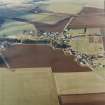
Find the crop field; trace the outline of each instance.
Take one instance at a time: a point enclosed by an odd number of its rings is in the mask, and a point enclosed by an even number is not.
[[[103,77],[104,80],[105,78],[105,69],[103,70],[95,71],[96,73]]]
[[[79,63],[75,62],[74,57],[74,56],[67,55],[67,56],[65,55],[63,51],[59,49],[53,50],[50,46],[44,45],[26,45],[22,44],[24,45],[14,45],[13,47],[9,48],[3,52],[3,53],[7,60],[8,58],[8,63],[11,68],[28,68],[45,67],[51,67],[53,72],[88,72],[92,70],[86,66],[83,67],[77,64]]]
[[[73,48],[82,53],[91,54],[98,54],[103,52],[103,44],[101,43],[89,43],[89,41],[88,37],[85,37],[81,38],[77,38],[71,41],[70,43]]]
[[[82,72],[78,73],[55,73],[54,75],[56,83],[57,89],[59,95],[72,94],[80,94],[95,93],[104,93],[105,91],[105,79],[104,74],[105,76],[105,71],[96,71],[94,72],[89,72],[83,73],[85,72],[81,73]]]
[[[81,10],[84,5],[81,0],[80,3],[70,2],[72,3],[64,2],[59,2],[55,1],[57,2],[48,3],[45,7],[48,11],[52,11],[52,13],[38,13],[40,14],[26,13],[24,15],[24,13],[20,15],[17,14],[17,17],[25,19],[32,21],[36,21],[41,22],[48,23],[52,24],[55,23],[61,19],[62,19],[66,16],[62,15],[57,15],[57,13],[72,13],[70,14],[74,13],[73,14],[77,13]],[[7,36],[7,34],[10,35],[16,35],[18,33],[20,34],[22,30],[30,30],[30,29],[34,30],[32,29],[36,30],[32,25],[25,23],[24,23],[19,22],[11,21],[6,20],[6,21],[2,27],[0,29],[0,36]],[[43,5],[45,5],[44,3]],[[54,12],[56,13],[53,13]]]
[[[49,4],[47,8],[48,10],[56,12],[67,13],[74,13],[72,14],[77,13],[81,10],[82,6],[83,5],[73,3],[65,2],[53,2]]]
[[[58,15],[56,13],[70,13],[76,13],[80,11],[81,9],[81,5],[79,4],[64,2],[62,4],[62,1],[59,5],[59,2],[55,2],[48,4],[46,8],[48,8],[46,9],[53,12],[57,12],[55,13],[47,13],[43,13],[35,14],[29,13],[21,15],[21,16],[17,14],[17,17],[25,19],[32,21],[44,22],[45,23],[51,23],[49,24],[55,23],[61,19],[62,19],[66,16],[62,15]],[[24,30],[28,30],[32,29],[33,31],[34,27],[33,26],[27,23],[24,23],[12,21],[6,20],[6,21],[2,27],[0,29],[0,36],[7,36],[7,34],[10,35],[17,35],[17,33],[19,34],[22,33],[20,32]]]
[[[11,70],[5,69],[0,69],[0,101],[0,105],[33,105],[58,105],[58,100],[56,90],[54,83],[53,77],[52,76],[51,69],[49,68],[38,68],[34,69],[16,69],[16,71],[12,72]]]
[[[84,34],[84,29],[71,29],[69,32],[70,35],[75,36],[79,35],[83,35],[96,34],[100,34],[100,29],[98,28],[88,28],[86,34]]]
[[[25,15],[24,15],[19,18],[21,18],[26,19],[32,21],[40,21],[44,18],[48,17],[50,14],[48,13],[42,13],[36,14],[30,13]]]
[[[105,58],[101,58],[94,61],[94,63],[98,65],[94,68],[96,71],[104,71],[105,69],[105,67],[102,66],[103,64],[105,66]]]
[[[19,18],[26,19],[30,21],[36,21],[44,23],[53,24],[60,20],[64,19],[64,18],[68,16],[65,14],[55,13],[51,12],[53,13],[44,13],[34,14],[30,14],[19,17]]]
[[[37,32],[36,28],[31,24],[30,24],[27,22],[21,22],[13,20],[6,20],[6,21],[2,26],[0,29],[0,34],[1,38],[3,36],[10,36],[19,34],[23,34],[21,33],[25,30],[30,30],[28,31],[33,30],[36,32]],[[49,13],[42,13],[38,14],[29,14],[18,17],[24,19],[25,19],[29,21],[35,21],[44,23],[53,24],[61,20],[62,19],[64,19],[67,15],[66,16],[63,14]]]
[[[33,25],[26,23],[22,22],[18,22],[14,21],[10,20],[12,21],[8,21],[5,23],[3,25],[0,29],[0,36],[9,36],[23,34],[21,33],[25,30],[35,30],[35,27]]]
[[[103,0],[98,1],[100,0],[92,0],[94,1],[90,0],[77,0],[79,1],[75,0],[77,1],[73,0],[61,0],[63,1],[59,0],[51,0],[52,2],[47,5],[47,9],[51,11],[57,12],[68,13],[74,13],[72,14],[77,13],[81,10],[82,7],[87,6],[91,6],[96,7],[103,8]]]

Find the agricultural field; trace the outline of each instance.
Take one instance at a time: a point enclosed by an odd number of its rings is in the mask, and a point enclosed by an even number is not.
[[[104,71],[105,70],[105,58],[99,58],[101,59],[93,60],[95,61],[93,63],[97,64],[95,68],[93,68],[97,71]],[[102,66],[103,64],[104,66]]]
[[[6,69],[0,68],[0,101],[0,105],[33,105],[58,105],[58,101],[56,89],[54,81],[51,70],[50,68],[38,68],[30,69],[32,68],[26,69],[15,69],[17,70],[13,72],[13,71]]]
[[[3,36],[7,37],[5,36],[17,36],[15,35],[19,34],[17,35],[22,34],[23,31],[26,30],[30,30],[28,31],[33,30],[37,33],[37,31],[35,27],[33,27],[35,26],[27,22],[21,22],[13,20],[7,20],[9,19],[5,20],[5,22],[0,29],[0,34],[1,38]],[[17,18],[25,19],[29,21],[34,21],[50,24],[54,24],[59,21],[65,18],[66,17],[68,16],[63,14],[49,13],[40,13],[38,14],[29,14],[21,16],[20,16]]]
[[[51,2],[50,1],[46,7],[47,9],[51,11],[65,13],[69,13],[74,14],[80,12],[80,9],[81,11],[82,7],[87,6],[91,6],[96,7],[103,8],[103,6],[104,6],[102,2],[104,1],[102,0],[98,1],[100,0],[91,1],[93,0],[77,0],[79,1],[75,0],[50,0]]]
[[[70,43],[71,46],[76,50],[82,53],[84,53],[92,55],[92,54],[95,55],[93,54],[98,54],[103,53],[103,44],[101,43],[89,43],[89,37],[85,37],[79,38],[80,37],[73,39],[72,39]]]
[[[58,0],[18,0],[18,2],[14,2],[13,0],[4,0],[7,4],[0,2],[0,35],[1,41],[3,36],[4,37],[21,39],[21,42],[25,39],[24,43],[8,43],[9,41],[4,42],[0,41],[1,45],[1,53],[0,57],[1,63],[1,67],[6,67],[4,68],[0,68],[0,105],[60,105],[68,105],[70,103],[64,104],[60,104],[60,99],[57,97],[64,95],[82,95],[86,94],[88,98],[88,94],[98,94],[103,93],[105,97],[105,61],[103,43],[102,37],[98,36],[99,37],[93,36],[87,36],[90,35],[102,35],[102,29],[100,34],[100,29],[95,28],[86,29],[88,30],[82,29],[72,29],[66,33],[67,27],[72,25],[72,19],[76,18],[74,17],[79,17],[78,14],[84,7],[92,6],[93,7],[99,7],[103,8],[103,0]],[[80,19],[77,23],[75,19],[74,21],[78,26],[80,28],[80,23],[82,23],[85,28],[89,26],[88,23],[92,23],[89,27],[92,27],[98,21],[97,17],[94,23],[95,18],[90,19],[87,15],[83,17],[87,17],[91,20],[88,21],[84,19]],[[91,96],[89,102],[85,105],[98,105],[94,103],[95,100],[98,104],[100,103],[104,103],[103,99],[105,98],[95,97],[92,99]],[[39,43],[44,40],[48,38],[49,45]],[[73,99],[81,101],[78,105],[84,105],[84,100],[77,98]],[[104,26],[103,21],[97,23],[102,23],[101,29]],[[33,44],[34,41],[38,43],[37,45]],[[62,34],[64,30],[66,35]],[[73,100],[68,98],[68,101]],[[95,27],[101,27],[96,25],[95,25]],[[77,105],[78,104],[73,103],[73,105]],[[69,34],[71,36],[68,38]],[[25,40],[27,39],[31,39],[31,40]],[[87,23],[83,22],[86,21]],[[94,10],[94,8],[91,9]],[[101,19],[104,20],[104,18]],[[83,35],[83,37],[80,36]]]
[[[99,34],[100,36],[101,32],[100,34],[100,29],[98,28],[87,28],[87,32],[85,33],[84,34],[84,29],[71,29],[69,32],[69,34],[73,36],[82,35],[90,35]]]
[[[40,5],[38,6],[41,7],[39,6],[46,8],[46,10],[51,11],[52,13],[48,12],[50,13],[41,13],[35,14],[30,12],[22,11],[15,12],[15,7],[13,11],[7,10],[10,12],[11,12],[12,15],[11,16],[29,20],[32,21],[36,21],[41,22],[48,23],[52,24],[55,23],[60,20],[64,18],[65,17],[67,16],[63,14],[63,15],[60,14],[59,16],[57,13],[74,13],[79,12],[81,8],[81,4],[71,3],[65,2],[51,2],[53,3],[48,2],[46,3],[42,2],[38,4],[37,3],[35,4],[34,2],[34,6]],[[20,34],[21,32],[19,31],[25,30],[23,29],[28,30],[32,29],[33,31],[34,27],[31,25],[26,23],[16,22],[13,20],[14,21],[10,20],[12,21],[5,20],[5,22],[1,28],[0,29],[0,36],[7,36],[7,34],[10,35],[17,35],[18,32]],[[6,12],[2,15],[5,15],[6,17]],[[27,7],[26,10],[28,11]],[[21,9],[22,8],[18,9],[21,10]],[[60,3],[60,5],[58,4]],[[55,13],[53,13],[54,11]],[[25,10],[25,7],[24,8]]]
[[[11,20],[7,20],[2,26],[0,29],[0,36],[2,37],[11,36],[15,36],[23,33],[24,30],[35,30],[35,27],[32,25],[28,23],[20,22],[15,21]]]
[[[19,17],[20,18],[32,21],[40,21],[44,18],[48,17],[50,14],[48,13],[41,13],[37,14],[29,13],[31,14],[27,14]]]
[[[48,5],[47,9],[54,12],[68,13],[74,14],[77,13],[82,9],[82,5],[80,4],[73,3],[65,2],[52,2]]]
[[[102,70],[94,71],[101,76],[102,76],[103,79],[105,79],[105,70],[104,69]]]
[[[90,5],[94,6],[95,4],[98,7],[103,7],[103,5],[102,0],[100,2],[97,0],[96,0],[97,4],[93,1],[87,0],[89,1],[85,0],[81,0],[77,1],[73,0],[56,0],[58,1],[54,0],[49,0],[51,1],[44,0],[40,0],[40,2],[39,3],[33,2],[32,2],[29,0],[29,5],[26,1],[24,2],[20,0],[17,5],[21,5],[15,7],[16,3],[10,0],[9,1],[11,2],[9,2],[10,4],[6,3],[9,5],[10,5],[10,8],[4,7],[6,6],[1,3],[0,12],[1,15],[2,13],[2,16],[7,17],[17,17],[30,20],[33,21],[43,22],[48,23],[52,23],[57,21],[58,20],[64,18],[61,16],[57,16],[55,13],[54,15],[53,12],[57,13],[63,13],[74,14],[79,13],[81,9],[85,6]],[[28,29],[28,27],[27,27],[22,24],[21,28],[20,26],[17,27],[16,25],[19,23],[14,24],[14,27],[13,26],[12,28],[13,24],[14,21],[10,23],[9,21],[9,24],[10,24],[12,24],[12,26],[9,25],[9,28],[8,27],[8,22],[6,21],[4,25],[3,24],[3,29],[1,26],[0,31],[0,36],[4,35],[2,34],[7,34],[12,35],[10,34],[14,35],[18,33],[16,32],[19,30],[26,29]],[[48,11],[50,11],[49,13],[47,13],[34,14],[30,12],[29,12],[31,8],[35,8],[33,7],[38,7],[44,9]],[[32,27],[32,29],[34,28],[30,25],[28,25],[30,30],[30,27]],[[14,29],[17,28],[19,29],[17,30]],[[4,0],[6,2],[4,3],[8,2]],[[31,7],[29,6],[30,5],[31,5]],[[22,6],[23,4],[23,8]],[[51,12],[52,12],[51,14],[50,12]],[[7,29],[5,29],[6,27]],[[12,32],[13,30],[13,34]]]
[[[65,14],[60,13],[62,14],[58,13],[41,13],[35,14],[31,13],[33,14],[22,15],[24,16],[18,17],[24,19],[31,21],[35,21],[49,24],[53,24],[67,17],[69,15]]]
[[[55,73],[54,75],[56,83],[57,89],[59,95],[75,94],[79,94],[92,93],[100,93],[105,92],[105,79],[104,74],[105,76],[105,71],[101,72],[103,71],[99,72],[101,71],[94,71],[96,72],[92,71],[94,72],[89,72],[83,73],[85,72],[80,73],[82,72],[78,73]]]

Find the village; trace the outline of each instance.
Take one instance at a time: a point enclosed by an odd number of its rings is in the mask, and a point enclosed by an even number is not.
[[[0,97],[0,105],[7,105],[7,102],[9,102],[9,105],[105,105],[105,46],[105,10],[100,8],[92,7],[84,7],[76,14],[52,13],[62,18],[50,23],[45,23],[37,21],[33,21],[21,18],[8,18],[20,22],[25,22],[29,24],[33,25],[36,30],[31,29],[27,30],[22,30],[19,34],[12,36],[4,36],[0,38],[0,74],[2,88],[1,86],[0,91],[2,95]],[[40,11],[40,7],[31,11],[36,14]],[[11,97],[7,96],[11,94]]]
[[[105,41],[104,32],[104,26],[105,26],[102,20],[104,20],[104,10],[90,7],[85,7],[76,15],[72,15],[68,16],[62,20],[61,20],[53,25],[44,24],[38,23],[34,24],[36,28],[37,26],[38,31],[37,32],[37,36],[33,35],[36,33],[33,31],[25,31],[19,37],[10,39],[11,38],[7,38],[7,41],[5,41],[4,42],[2,37],[0,40],[1,40],[1,49],[7,47],[12,44],[41,44],[48,45],[55,49],[62,49],[62,51],[66,54],[72,55],[75,56],[75,61],[79,63],[82,66],[87,66],[92,69],[95,70],[100,69],[100,70],[105,68],[105,64],[103,62],[105,62],[104,59],[104,52],[105,46],[104,39]],[[83,46],[79,45],[80,42],[80,45],[82,40],[85,40],[85,43],[83,43],[88,45],[88,47],[92,45],[92,49],[87,47],[88,50],[88,52],[85,48],[85,46],[81,47]],[[73,30],[78,31],[80,31],[76,33],[75,31],[73,34]],[[101,60],[102,60],[102,63],[98,62]],[[22,19],[18,19],[16,20],[20,20]],[[97,46],[97,47],[94,46],[98,45]],[[98,18],[98,22],[97,20]],[[95,33],[94,31],[95,29]],[[6,38],[4,39],[6,40]],[[3,42],[2,44],[2,40]],[[77,46],[76,44],[77,42]],[[92,51],[90,50],[94,50]],[[92,20],[93,19],[95,20]],[[46,26],[43,26],[44,25]],[[93,48],[94,47],[96,48]]]

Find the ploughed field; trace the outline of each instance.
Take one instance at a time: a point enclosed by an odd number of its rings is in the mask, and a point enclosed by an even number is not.
[[[56,83],[57,91],[59,98],[60,104],[63,105],[105,105],[105,72],[104,70],[102,71],[97,71],[87,72],[71,73],[54,73],[55,83]]]
[[[14,45],[8,48],[4,51],[3,51],[2,55],[3,53],[4,58],[10,67],[11,68],[27,68],[44,67],[51,67],[53,72],[85,72],[90,71],[92,70],[88,67],[84,66],[80,66],[75,60],[74,56],[69,55],[65,55],[63,51],[59,49],[52,49],[50,46],[46,45],[28,45],[22,44],[24,45]],[[6,65],[5,66],[6,68]]]
[[[60,104],[63,105],[105,105],[105,93],[100,93],[96,94],[98,93],[94,93],[92,94],[86,94],[72,95],[66,95],[68,96],[64,95],[66,96],[61,96],[59,97],[60,101]]]

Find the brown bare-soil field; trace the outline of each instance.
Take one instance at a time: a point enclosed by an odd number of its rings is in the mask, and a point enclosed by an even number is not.
[[[76,95],[78,94],[73,95],[69,95],[59,96],[60,104],[63,105],[105,105],[105,93],[91,93],[89,94],[82,94]]]
[[[63,51],[60,49],[52,49],[50,46],[46,45],[15,45],[11,47],[6,49],[3,53],[4,56],[7,62],[11,69],[12,68],[27,68],[44,67],[51,67],[53,72],[84,72],[91,71],[91,69],[90,68],[85,66],[81,66],[74,60],[74,56],[69,55],[65,55]]]

